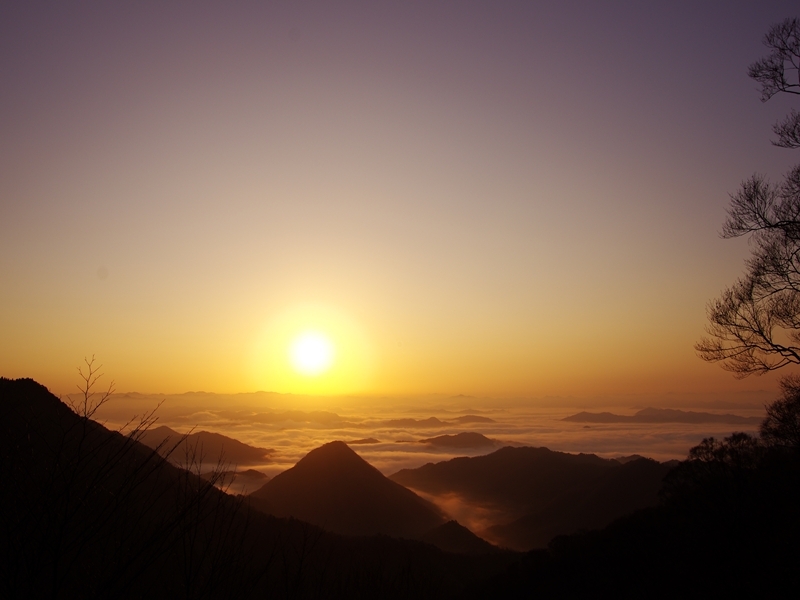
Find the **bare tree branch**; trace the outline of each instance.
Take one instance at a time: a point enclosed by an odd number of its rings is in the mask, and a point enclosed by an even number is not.
[[[764,37],[764,45],[771,50],[769,55],[751,64],[748,70],[749,76],[762,84],[761,95],[762,101],[767,101],[779,92],[794,94],[800,94],[800,80],[798,80],[798,68],[800,64],[800,18],[787,18],[781,23],[773,26]]]
[[[752,244],[752,256],[746,261],[746,274],[707,306],[708,323],[706,330],[707,335],[696,344],[695,349],[703,360],[717,362],[740,378],[755,374],[759,375],[791,365],[800,364],[800,165],[786,175],[781,183],[771,183],[762,175],[753,175],[742,183],[737,193],[732,195],[727,217],[722,230],[722,238],[749,236]],[[771,53],[749,66],[749,75],[761,84],[762,101],[766,101],[778,93],[800,94],[800,19],[789,18],[771,28],[763,40]],[[778,137],[775,145],[787,148],[800,148],[800,113],[793,110],[785,120],[775,125],[774,131]]]
[[[105,374],[98,372],[102,369],[102,365],[95,366],[95,355],[92,355],[91,359],[84,358],[86,374],[81,366],[76,369],[82,382],[76,386],[81,394],[81,398],[76,401],[67,396],[66,402],[72,409],[77,414],[85,419],[91,419],[100,407],[109,401],[111,396],[115,390],[113,380],[105,392],[96,392],[95,388],[99,380]]]

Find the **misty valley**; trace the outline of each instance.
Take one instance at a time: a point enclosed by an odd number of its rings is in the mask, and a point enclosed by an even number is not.
[[[271,477],[245,465],[267,462],[274,450],[250,446],[224,435],[202,431],[180,434],[146,416],[118,432],[107,429],[78,404],[66,404],[29,378],[0,382],[2,489],[2,588],[4,597],[468,598],[575,597],[587,594],[627,597],[759,595],[797,581],[800,456],[796,438],[772,444],[744,432],[720,440],[708,438],[692,449],[687,460],[661,462],[635,455],[613,459],[526,446],[486,446],[486,436],[453,434],[424,439],[446,445],[483,445],[482,453],[401,469],[387,477],[355,451],[377,440],[331,441],[311,450],[291,467]],[[745,421],[736,415],[672,411],[672,419]],[[235,466],[221,459],[209,470],[207,456],[224,457],[227,450]],[[459,422],[467,428],[477,422],[467,417]],[[578,420],[612,418],[584,414]]]

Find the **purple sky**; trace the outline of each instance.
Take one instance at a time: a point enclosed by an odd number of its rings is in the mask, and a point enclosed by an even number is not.
[[[5,377],[33,376],[56,390],[71,388],[81,358],[96,353],[120,388],[153,392],[187,390],[340,393],[475,393],[499,396],[757,389],[774,385],[768,378],[740,382],[696,357],[692,346],[703,333],[705,304],[741,273],[747,242],[718,239],[729,194],[754,171],[777,179],[796,161],[793,153],[770,146],[771,125],[789,111],[792,99],[777,97],[764,105],[746,67],[766,52],[760,41],[770,25],[799,14],[797,2],[719,2],[644,2],[162,3],[3,3],[0,7],[0,359]],[[339,349],[336,366],[327,376],[307,382],[283,364],[291,337],[309,327],[327,332]]]

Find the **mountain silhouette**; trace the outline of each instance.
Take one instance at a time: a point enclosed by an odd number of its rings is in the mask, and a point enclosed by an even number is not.
[[[669,409],[645,408],[632,415],[619,415],[609,412],[593,413],[584,411],[562,419],[564,421],[590,423],[694,423],[698,424],[711,423],[742,424],[749,424],[755,427],[760,423],[761,419],[757,417],[746,417],[730,414],[719,414]]]
[[[243,499],[227,495],[199,477],[173,465],[132,436],[114,432],[74,412],[41,385],[29,379],[11,380],[0,377],[0,548],[0,598],[278,598],[406,598],[454,598],[476,582],[504,571],[518,557],[501,553],[477,555],[445,553],[427,543],[384,536],[362,537],[340,536],[295,519],[279,519],[251,509]],[[431,525],[441,524],[437,514]]]
[[[341,441],[334,441],[312,450],[293,467],[276,476],[249,496],[256,508],[277,516],[292,517],[318,525],[337,533],[356,535],[384,534],[402,537],[415,538],[445,522],[444,516],[435,505],[421,498],[403,486],[387,478]]]
[[[589,454],[570,454],[552,451],[546,448],[506,447],[487,455],[469,458],[462,457],[413,469],[401,470],[389,478],[412,489],[435,495],[456,495],[475,506],[488,507],[505,515],[505,520],[489,527],[485,533],[488,538],[510,548],[525,550],[546,545],[555,535],[572,533],[583,528],[601,527],[627,512],[657,504],[661,482],[671,466],[647,459],[630,461],[625,464]]]
[[[800,493],[800,458],[795,447],[754,445],[747,455],[704,456],[683,462],[666,477],[660,506],[636,511],[601,529],[553,537],[546,550],[533,550],[522,555],[494,550],[464,528],[435,514],[435,523],[410,540],[382,536],[340,536],[303,521],[267,516],[185,470],[176,467],[131,436],[112,431],[72,410],[34,380],[0,380],[0,598],[177,598],[437,598],[708,597],[783,597],[800,582],[797,569],[799,528],[796,514]],[[663,465],[647,459],[609,460],[592,455],[571,455],[540,448],[504,448],[487,456],[449,461],[401,473],[440,491],[523,510],[503,525],[523,536],[553,534],[542,527],[598,528],[611,511],[629,511],[649,499]],[[405,495],[340,441],[313,450],[295,468],[318,506],[348,499],[346,487],[363,494],[350,504],[374,522],[373,507],[411,504],[431,508],[407,489]]]
[[[717,454],[693,453],[668,474],[663,485],[660,504],[621,517],[603,529],[556,536],[545,548],[526,553],[520,563],[492,581],[472,586],[461,600],[534,598],[551,599],[584,598],[789,598],[800,582],[798,569],[800,525],[796,512],[800,501],[800,454],[795,447],[767,445],[746,440],[741,432],[723,440],[706,439],[701,446],[716,446]]]
[[[152,449],[136,441],[142,428],[127,435],[110,431],[88,418],[75,413],[45,388],[31,380],[0,380],[0,474],[4,483],[0,491],[0,536],[0,597],[169,597],[189,593],[180,572],[184,567],[193,587],[209,589],[210,577],[228,580],[232,589],[239,589],[236,580],[248,585],[250,560],[264,560],[274,531],[259,514],[250,520],[235,499],[189,472],[173,466]],[[248,528],[261,528],[262,538],[249,537]],[[225,554],[228,562],[217,562]]]
[[[546,448],[518,447],[505,447],[487,455],[475,457],[460,457],[437,463],[430,463],[415,469],[405,469],[389,476],[392,480],[408,487],[436,495],[450,493],[457,493],[472,501],[500,504],[509,509],[524,509],[571,487],[595,479],[601,471],[620,464],[589,454],[576,455],[552,451]]]
[[[494,447],[497,445],[495,441],[490,439],[479,433],[473,432],[463,432],[453,435],[444,435],[418,440],[422,443],[426,443],[434,446],[448,448],[465,448]]]
[[[464,415],[451,420],[454,422],[462,424],[471,423],[495,423],[496,421],[488,417],[481,416],[477,415]]]
[[[216,463],[221,461],[222,465],[245,465],[262,464],[268,461],[273,450],[250,446],[239,441],[221,434],[204,431],[190,433],[185,435],[177,432],[166,426],[159,426],[144,431],[138,441],[156,450],[163,456],[168,456],[170,462],[180,465],[190,462]]]
[[[409,428],[439,428],[447,425],[447,423],[442,421],[435,417],[430,417],[426,419],[402,418],[389,420],[381,422],[381,426],[386,427]]]
[[[531,512],[509,523],[492,526],[486,532],[494,539],[502,539],[506,546],[517,549],[544,548],[555,536],[573,533],[584,530],[601,529],[616,519],[643,508],[657,505],[663,480],[672,467],[646,458],[641,458],[604,471],[597,479],[557,494],[550,500],[532,508]]]

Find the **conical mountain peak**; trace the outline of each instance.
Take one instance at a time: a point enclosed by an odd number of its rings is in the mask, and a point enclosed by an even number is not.
[[[340,465],[362,465],[373,469],[373,467],[363,459],[343,441],[332,441],[312,450],[302,459],[297,463],[296,467],[305,467],[325,465],[332,466],[333,464]]]
[[[335,440],[311,451],[293,467],[276,476],[251,495],[256,506],[278,516],[290,516],[322,526],[334,532],[359,535],[380,533],[408,537],[418,535],[442,523],[445,519],[435,506],[401,485],[391,481],[343,442]]]

